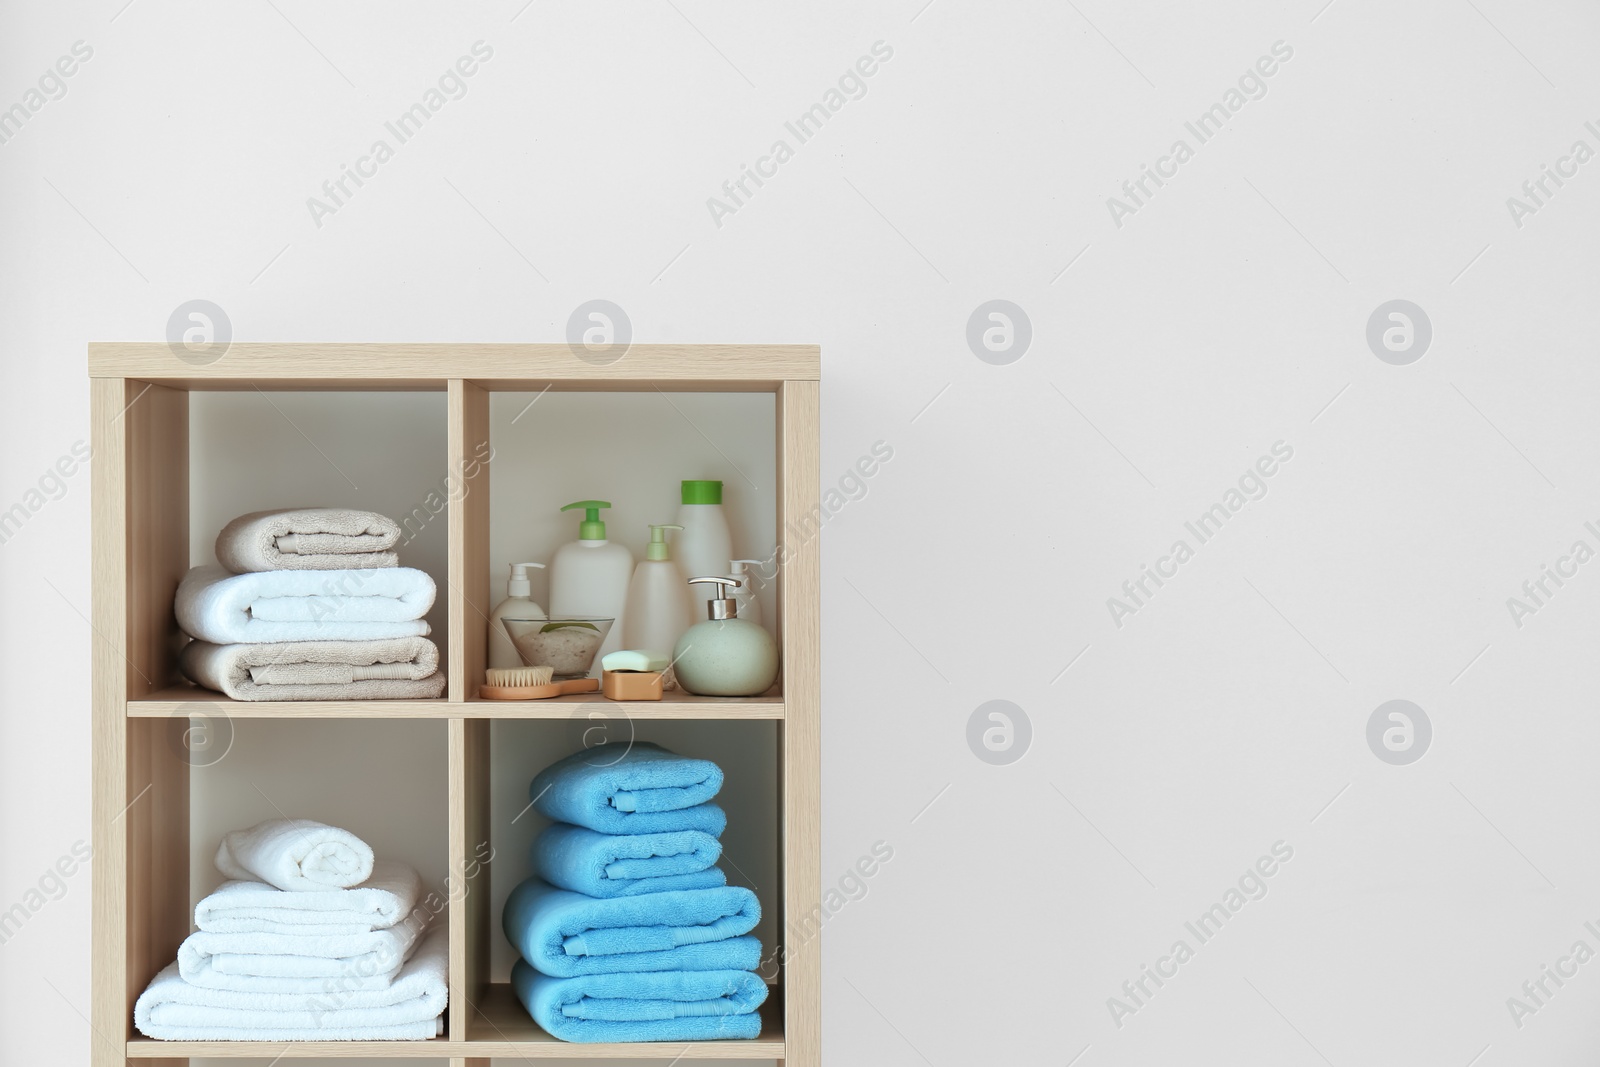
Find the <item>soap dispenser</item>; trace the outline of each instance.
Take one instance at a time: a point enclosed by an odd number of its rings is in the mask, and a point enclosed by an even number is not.
[[[606,525],[600,518],[599,512],[612,506],[608,501],[584,500],[565,505],[561,510],[583,509],[586,515],[579,528],[579,538],[560,547],[553,556],[549,570],[549,604],[552,618],[603,617],[615,620],[596,655],[596,668],[603,655],[620,648],[628,588],[634,564],[632,554],[623,544],[607,541]]]
[[[683,530],[677,524],[651,524],[645,559],[637,565],[628,591],[622,640],[623,649],[655,651],[669,657],[682,634],[694,623],[694,608],[691,593],[665,539],[666,530]]]
[[[502,622],[503,618],[522,619],[538,619],[546,617],[544,610],[531,597],[531,587],[528,568],[544,568],[544,563],[511,563],[506,597],[493,610],[488,621],[489,667],[499,669],[516,669],[523,666],[522,660],[514,645],[510,641]]]
[[[697,623],[684,634],[674,649],[673,668],[679,684],[691,694],[706,696],[753,696],[763,694],[776,680],[779,667],[779,652],[775,641],[763,627],[738,617],[736,600],[726,595],[728,586],[740,587],[741,581],[723,576],[690,578],[689,585],[709,583],[717,587],[712,599],[707,602],[708,620]]]

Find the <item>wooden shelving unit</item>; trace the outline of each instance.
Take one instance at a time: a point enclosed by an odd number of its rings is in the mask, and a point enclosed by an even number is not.
[[[781,931],[808,928],[804,918],[819,899],[820,807],[820,553],[814,536],[794,537],[818,508],[819,351],[815,346],[635,345],[617,362],[596,366],[564,345],[234,344],[217,362],[194,366],[161,343],[101,343],[88,346],[92,396],[93,630],[93,1065],[182,1064],[192,1057],[448,1058],[453,1067],[488,1067],[490,1058],[779,1060],[800,1067],[820,1064],[820,956],[815,938],[764,948],[782,962],[759,1039],[695,1044],[568,1045],[541,1032],[503,984],[490,982],[489,949],[500,923],[490,914],[487,866],[449,898],[450,1000],[444,1037],[420,1042],[165,1042],[143,1039],[132,1027],[132,1003],[191,930],[189,774],[180,739],[192,716],[288,719],[442,719],[448,724],[450,870],[458,871],[488,834],[491,721],[570,718],[588,703],[634,720],[766,720],[776,725],[779,756],[770,776],[778,797],[780,887],[761,901]],[[173,594],[189,563],[189,392],[203,390],[426,390],[448,394],[448,461],[453,471],[489,436],[490,393],[548,389],[590,392],[764,392],[775,396],[778,468],[777,525],[786,552],[778,580],[778,626],[783,657],[781,690],[748,699],[696,698],[609,705],[596,695],[520,704],[476,700],[486,665],[484,621],[491,609],[489,547],[491,464],[481,466],[448,505],[449,573],[439,588],[448,610],[447,697],[431,701],[239,702],[186,684],[177,673]]]

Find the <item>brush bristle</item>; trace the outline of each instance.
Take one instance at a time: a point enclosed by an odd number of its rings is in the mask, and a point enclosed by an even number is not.
[[[488,669],[486,680],[488,685],[499,687],[523,687],[547,685],[553,680],[553,666],[536,666],[516,669]]]

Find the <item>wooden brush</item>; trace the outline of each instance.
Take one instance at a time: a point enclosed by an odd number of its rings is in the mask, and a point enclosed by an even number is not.
[[[600,687],[599,679],[586,678],[574,679],[557,682],[553,681],[553,667],[546,666],[516,669],[492,669],[487,672],[486,683],[479,688],[479,698],[494,700],[522,700],[543,699],[568,694],[597,691]]]
[[[487,671],[486,681],[489,686],[498,688],[513,687],[544,686],[553,680],[553,666],[537,666],[513,669],[498,669],[492,668]]]

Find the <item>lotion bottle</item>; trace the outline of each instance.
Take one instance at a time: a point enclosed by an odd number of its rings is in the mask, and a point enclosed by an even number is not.
[[[507,596],[493,610],[488,620],[489,667],[515,669],[524,666],[502,623],[502,619],[508,617],[515,619],[537,619],[546,617],[543,608],[532,600],[528,568],[545,568],[543,563],[512,563],[510,569],[510,577],[507,587]]]
[[[691,627],[674,648],[674,669],[678,683],[693,695],[738,697],[760,695],[772,686],[778,675],[779,654],[776,642],[764,628],[737,617],[737,602],[725,594],[728,586],[738,587],[739,582],[723,576],[690,578],[690,584],[710,583],[717,588],[707,608],[709,618]]]
[[[723,482],[715,480],[684,480],[681,484],[681,503],[677,521],[684,528],[677,540],[676,556],[686,578],[698,575],[723,575],[728,572],[732,556],[731,535],[722,506]],[[705,603],[714,593],[694,591],[690,594],[697,603]]]
[[[606,526],[599,516],[599,512],[612,506],[608,501],[584,500],[565,505],[561,510],[583,509],[586,515],[579,528],[579,538],[558,548],[549,567],[550,582],[549,599],[552,618],[602,617],[615,619],[596,657],[594,670],[599,670],[600,657],[621,647],[628,588],[634,562],[631,552],[624,545],[607,541]]]
[[[645,559],[637,565],[628,590],[625,625],[622,637],[622,648],[630,650],[646,650],[670,656],[680,637],[694,623],[694,609],[691,592],[665,538],[667,530],[683,530],[677,524],[652,524]]]

